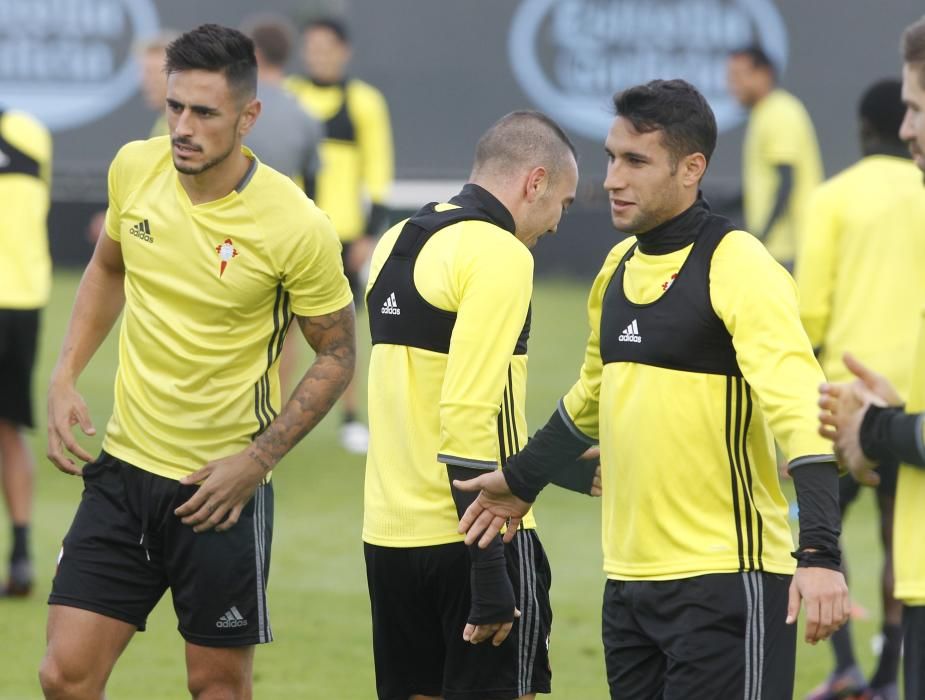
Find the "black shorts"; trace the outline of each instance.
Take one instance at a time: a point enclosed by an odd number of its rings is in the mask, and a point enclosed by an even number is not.
[[[32,375],[36,356],[39,325],[39,310],[0,309],[0,388],[0,418],[20,426],[33,427],[34,423],[32,400]]]
[[[711,700],[735,698],[791,699],[793,692],[797,625],[785,625],[790,576],[755,572],[707,575],[666,581],[606,581],[603,606],[603,637],[606,667],[611,698],[623,700]]]
[[[196,534],[172,512],[191,497],[198,488],[147,472],[104,453],[83,468],[84,490],[75,518],[64,540],[48,603],[80,608],[130,623],[143,632],[147,616],[170,587],[181,634],[187,641],[198,645],[220,647],[244,646],[272,641],[266,599],[273,517],[273,491],[270,484],[260,485],[235,526],[224,532],[208,531]]]
[[[877,466],[876,471],[881,480],[875,488],[879,497],[885,497],[889,499],[895,498],[896,488],[898,479],[899,463],[895,461],[885,461]],[[862,487],[849,473],[839,477],[839,501],[842,514],[847,508],[858,496]]]
[[[440,696],[448,700],[510,700],[529,693],[550,693],[551,672],[547,656],[552,617],[549,599],[551,575],[546,555],[534,530],[520,530],[511,544],[506,546],[508,569],[521,615],[507,639],[497,648],[488,641],[473,646],[462,639],[470,604],[469,555],[464,543],[408,548],[393,548],[364,544],[373,622],[373,640],[378,700],[405,700],[413,694]]]
[[[904,697],[908,700],[925,700],[925,606],[912,606],[906,605],[903,611],[903,657]]]

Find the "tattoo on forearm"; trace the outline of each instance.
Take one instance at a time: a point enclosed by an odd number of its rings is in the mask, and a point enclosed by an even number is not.
[[[268,471],[330,411],[353,377],[356,354],[355,329],[355,314],[352,304],[336,312],[318,317],[296,317],[302,332],[316,353],[316,358],[279,415],[254,442],[252,457]]]

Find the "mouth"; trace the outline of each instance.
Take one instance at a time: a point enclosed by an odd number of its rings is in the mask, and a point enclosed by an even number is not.
[[[201,149],[190,144],[174,141],[173,143],[173,147],[178,156],[185,157],[191,156],[192,154],[200,152]]]
[[[630,201],[613,198],[609,201],[611,201],[611,208],[613,213],[621,213],[626,211],[631,207],[635,206],[635,203]]]

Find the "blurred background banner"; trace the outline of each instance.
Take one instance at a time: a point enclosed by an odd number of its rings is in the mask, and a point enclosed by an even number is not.
[[[685,77],[709,97],[723,133],[703,187],[716,208],[737,218],[734,199],[740,187],[740,160],[744,115],[725,89],[725,57],[730,49],[758,42],[780,70],[780,84],[804,102],[816,126],[827,176],[847,166],[859,156],[853,116],[860,91],[876,79],[899,75],[898,33],[922,12],[921,0],[813,0],[470,0],[454,3],[427,0],[262,0],[258,10],[300,19],[330,11],[347,17],[355,47],[351,73],[381,88],[389,103],[394,131],[397,180],[391,203],[401,213],[432,199],[448,196],[466,179],[476,138],[500,115],[518,108],[540,109],[560,121],[577,143],[581,172],[579,199],[555,237],[537,249],[538,271],[592,274],[615,239],[605,210],[603,137],[609,124],[612,92],[655,77]],[[185,30],[207,21],[237,26],[256,9],[248,0],[0,0],[0,103],[34,112],[54,130],[55,146],[51,240],[56,262],[79,264],[90,254],[83,233],[87,216],[105,202],[106,167],[122,143],[147,136],[153,119],[140,97],[131,46],[164,28]],[[298,50],[289,69],[301,73]]]

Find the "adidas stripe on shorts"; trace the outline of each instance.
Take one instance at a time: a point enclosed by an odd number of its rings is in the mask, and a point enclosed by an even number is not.
[[[378,700],[405,700],[414,693],[454,700],[512,700],[527,693],[550,693],[551,673],[548,650],[552,619],[549,597],[551,575],[548,561],[535,530],[519,530],[511,543],[505,547],[508,567],[520,616],[508,637],[498,648],[486,642],[474,646],[461,639],[469,611],[469,553],[463,542],[424,547],[398,548],[364,544],[373,622],[373,642]]]
[[[244,646],[272,641],[266,599],[273,517],[273,491],[270,483],[259,486],[235,526],[226,531],[195,533],[172,512],[195,493],[198,486],[183,486],[179,482],[141,470],[105,453],[83,469],[84,491],[74,520],[63,543],[48,603],[85,609],[135,625],[143,632],[147,617],[169,586],[182,635],[188,642],[205,646]]]

